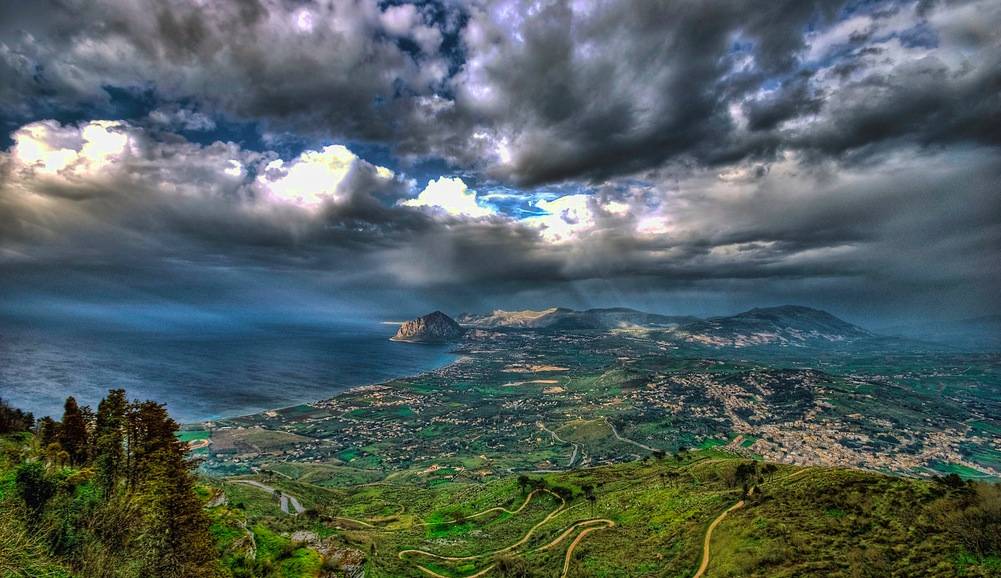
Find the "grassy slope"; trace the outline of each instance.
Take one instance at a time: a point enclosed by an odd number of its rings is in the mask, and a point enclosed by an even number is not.
[[[450,578],[473,575],[496,562],[491,552],[520,543],[507,554],[530,567],[529,576],[560,576],[567,547],[587,527],[576,525],[593,519],[614,522],[614,528],[603,523],[581,539],[570,561],[568,576],[634,577],[649,576],[691,576],[700,561],[704,530],[717,515],[740,499],[740,490],[729,481],[740,460],[714,450],[702,450],[681,461],[671,458],[544,475],[548,485],[569,488],[578,495],[563,508],[558,497],[541,492],[528,501],[513,475],[484,482],[430,483],[427,477],[411,471],[390,482],[333,489],[278,477],[266,482],[296,496],[320,515],[287,516],[268,493],[238,484],[213,482],[228,494],[229,504],[212,508],[213,530],[225,563],[234,576],[316,577],[322,575],[322,558],[317,549],[294,543],[288,536],[295,530],[310,530],[328,545],[367,554],[367,577],[422,576],[419,565]],[[935,514],[952,506],[946,488],[935,482],[896,478],[849,470],[778,466],[743,509],[733,511],[715,530],[708,576],[1001,576],[1001,561],[996,557],[977,559],[967,554],[955,538],[940,528]],[[0,566],[11,564],[38,575],[67,575],[19,525],[7,522],[0,527]],[[0,507],[15,507],[9,461],[0,461]],[[398,556],[408,548],[474,559],[458,561],[439,560],[420,554]],[[593,507],[579,496],[584,485],[593,485],[598,498]],[[18,444],[6,440],[3,449],[11,452]],[[252,545],[257,547],[255,561],[247,561]],[[545,550],[538,549],[562,536],[563,540]],[[201,492],[207,498],[215,492],[206,486]]]
[[[567,576],[637,577],[642,576],[691,576],[700,560],[705,529],[717,515],[740,499],[740,489],[729,483],[740,459],[706,449],[683,461],[637,462],[544,476],[549,484],[574,489],[578,494],[562,512],[557,498],[544,493],[515,513],[496,511],[473,517],[477,513],[498,506],[514,511],[526,500],[513,475],[487,482],[429,483],[426,477],[411,473],[392,482],[332,489],[279,478],[267,482],[299,497],[307,507],[320,510],[319,518],[282,516],[262,491],[256,498],[243,489],[233,490],[256,523],[288,531],[298,527],[325,531],[334,542],[368,553],[367,577],[423,576],[418,565],[448,577],[469,576],[495,563],[494,551],[516,543],[535,527],[529,539],[506,554],[523,561],[540,576],[560,576],[567,546],[585,529],[574,525],[587,520],[611,520],[615,525],[594,530],[579,542]],[[744,509],[735,511],[715,530],[708,576],[917,576],[998,576],[999,560],[969,558],[955,538],[939,528],[933,513],[944,504],[945,489],[937,483],[845,470],[779,466]],[[406,549],[456,557],[479,556],[471,560],[447,561],[420,554],[397,555]],[[598,499],[593,507],[579,496],[582,485],[593,485]],[[536,551],[568,530],[564,540],[551,549]]]

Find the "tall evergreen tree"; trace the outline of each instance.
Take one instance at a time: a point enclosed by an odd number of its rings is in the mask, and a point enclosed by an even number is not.
[[[114,389],[109,391],[108,396],[100,402],[97,412],[94,439],[95,452],[94,461],[97,471],[97,480],[105,497],[110,497],[114,491],[118,481],[125,474],[125,440],[127,403],[124,389]]]
[[[59,430],[60,424],[51,418],[52,417],[45,416],[38,421],[39,434],[41,447],[46,448],[50,445],[59,441]]]
[[[81,465],[86,463],[88,458],[88,436],[86,420],[74,397],[70,396],[66,399],[59,437],[59,442],[63,449],[69,454],[71,463],[75,465]]]
[[[178,425],[168,414],[163,405],[148,401],[131,405],[128,414],[130,466],[129,478],[133,489],[143,501],[147,525],[144,537],[151,555],[146,563],[149,574],[166,578],[208,577],[217,575],[218,566],[214,544],[209,529],[209,521],[194,490],[195,479],[191,471],[192,464],[186,459],[186,445],[177,438]]]

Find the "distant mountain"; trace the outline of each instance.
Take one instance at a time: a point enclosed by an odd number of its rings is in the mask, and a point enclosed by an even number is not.
[[[440,311],[435,311],[427,315],[402,323],[392,340],[396,341],[429,343],[450,341],[457,339],[463,335],[465,331],[455,320]]]
[[[532,310],[512,311],[496,310],[488,314],[463,314],[458,317],[458,322],[465,326],[484,328],[563,329],[608,329],[633,326],[654,327],[673,327],[698,320],[689,316],[669,316],[647,313],[627,308],[599,308],[577,311],[560,307],[554,307],[537,311]]]
[[[840,319],[824,311],[800,306],[788,305],[768,308],[757,308],[732,316],[711,318],[683,325],[675,333],[691,342],[717,346],[800,345],[823,342],[843,342],[872,337],[871,333],[857,326]]]
[[[988,316],[966,319],[902,325],[885,328],[879,332],[883,334],[944,344],[965,349],[997,351],[1001,348],[1001,315]]]

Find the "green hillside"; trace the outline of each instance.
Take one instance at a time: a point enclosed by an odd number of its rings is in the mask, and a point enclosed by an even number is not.
[[[677,456],[562,473],[510,476],[485,482],[459,479],[443,483],[414,470],[387,482],[331,489],[271,474],[256,480],[299,499],[306,510],[302,515],[284,514],[275,498],[265,490],[230,479],[218,486],[229,498],[228,504],[211,509],[218,535],[227,534],[221,528],[247,527],[260,538],[266,532],[299,537],[285,543],[285,560],[292,560],[302,543],[331,557],[362,559],[366,577],[573,576],[584,577],[693,576],[700,565],[707,528],[720,514],[742,501],[713,530],[706,576],[999,576],[998,531],[1001,526],[1001,495],[996,485],[972,485],[953,478],[939,481],[904,479],[850,470],[769,465],[707,450]],[[223,546],[230,568],[251,567],[244,538],[236,537]],[[273,575],[323,575],[285,572]]]
[[[238,477],[193,477],[180,461],[176,427],[158,405],[149,402],[124,405],[120,394],[117,413],[106,399],[92,421],[84,410],[78,445],[70,434],[77,416],[69,411],[62,422],[45,422],[36,430],[5,433],[0,442],[0,577],[137,577],[141,576],[300,577],[504,577],[945,576],[1001,576],[1001,486],[962,480],[957,475],[923,481],[852,470],[769,464],[710,448],[670,454],[660,452],[637,461],[564,471],[493,475],[451,467],[402,469],[379,481],[344,481],[332,486],[324,465],[277,467]],[[585,443],[587,422],[559,432]],[[126,441],[106,437],[124,431]],[[118,414],[122,430],[110,420]]]

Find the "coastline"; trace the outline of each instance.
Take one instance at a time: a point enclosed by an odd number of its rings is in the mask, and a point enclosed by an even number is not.
[[[469,355],[450,352],[448,354],[456,356],[456,358],[444,364],[428,370],[401,376],[377,382],[351,386],[331,396],[295,403],[289,405],[264,409],[255,412],[211,419],[180,423],[181,430],[208,429],[208,424],[214,424],[222,421],[243,419],[272,412],[279,412],[302,406],[334,399],[343,396],[362,392],[382,387],[389,387],[394,381],[417,378],[441,370],[470,359]],[[422,342],[413,342],[401,340],[395,340],[391,338],[390,340],[402,343],[420,344]]]

